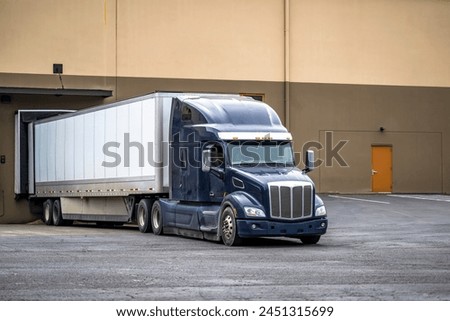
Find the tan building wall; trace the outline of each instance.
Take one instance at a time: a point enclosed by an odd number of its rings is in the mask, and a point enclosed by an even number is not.
[[[323,161],[327,160],[325,134],[328,131],[333,133],[332,147],[336,146],[340,140],[349,142],[340,150],[340,154],[349,167],[341,166],[334,160],[330,166],[323,165],[311,174],[321,192],[371,192],[371,146],[382,145],[390,145],[393,149],[393,192],[402,193],[449,193],[450,153],[450,140],[450,89],[444,88],[332,84],[294,84],[292,91],[296,93],[291,101],[292,105],[301,107],[292,111],[291,124],[303,124],[299,126],[291,126],[294,137],[301,137],[295,146],[299,151],[304,141],[319,141],[323,147],[318,154]],[[380,127],[385,129],[380,133]]]
[[[270,81],[283,81],[283,1],[275,0],[248,0],[244,1],[238,0],[221,1],[201,0],[192,1],[178,0],[167,1],[163,0],[150,1],[142,0],[118,1],[118,30],[117,34],[118,48],[118,76],[191,79],[247,80]]]
[[[75,1],[65,0],[42,0],[38,1],[28,0],[0,0],[0,23],[1,37],[3,44],[1,51],[0,71],[6,73],[47,75],[52,73],[52,63],[64,63],[64,74],[87,76],[115,76],[116,72],[116,6],[114,1],[102,0],[79,0]]]
[[[66,89],[110,89],[114,95],[108,98],[4,93],[12,100],[0,104],[0,155],[6,155],[6,164],[0,164],[0,222],[30,221],[26,200],[15,201],[13,188],[14,132],[14,114],[17,109],[40,108],[63,108],[76,109],[160,90],[249,93],[261,93],[293,133],[296,150],[300,151],[305,142],[314,141],[326,146],[325,133],[332,131],[334,145],[340,140],[349,141],[340,152],[349,167],[340,167],[335,160],[330,166],[323,165],[311,174],[320,192],[371,192],[371,146],[381,144],[393,146],[393,192],[450,193],[450,32],[450,2],[435,0],[338,0],[334,1],[280,0],[200,0],[196,1],[176,0],[81,0],[0,0],[0,39],[3,45],[0,49],[0,87],[55,89],[62,85],[57,75],[52,74],[52,63],[64,63],[63,84]],[[325,148],[316,153],[322,160],[327,158]]]
[[[291,0],[291,82],[357,84],[444,87],[450,87],[450,64],[448,63],[450,51],[450,2],[439,0],[332,0]]]

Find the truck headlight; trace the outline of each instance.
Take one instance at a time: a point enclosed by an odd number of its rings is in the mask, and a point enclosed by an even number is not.
[[[258,208],[252,207],[244,207],[244,211],[246,215],[246,216],[251,217],[264,217],[266,216],[264,211]]]
[[[324,205],[317,207],[315,212],[315,216],[325,216],[327,214],[326,209]]]

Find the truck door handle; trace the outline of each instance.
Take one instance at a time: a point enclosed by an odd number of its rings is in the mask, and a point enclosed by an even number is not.
[[[378,171],[372,169],[372,175],[374,175],[378,173]]]

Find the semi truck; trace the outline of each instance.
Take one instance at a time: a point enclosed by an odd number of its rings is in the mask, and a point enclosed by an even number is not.
[[[303,244],[315,244],[326,231],[328,223],[325,205],[316,193],[314,184],[307,174],[314,167],[314,153],[307,150],[303,169],[298,169],[293,150],[292,136],[282,124],[274,110],[265,103],[245,96],[225,94],[156,93],[73,112],[58,111],[48,117],[50,111],[45,111],[45,117],[29,117],[26,110],[20,111],[16,117],[16,149],[23,152],[16,155],[16,196],[27,197],[34,212],[41,209],[43,222],[48,225],[66,225],[76,221],[84,221],[115,224],[136,223],[141,233],[152,232],[157,235],[174,234],[223,242],[227,246],[240,245],[245,239],[260,237],[287,237],[300,239]],[[27,111],[35,116],[38,111]]]

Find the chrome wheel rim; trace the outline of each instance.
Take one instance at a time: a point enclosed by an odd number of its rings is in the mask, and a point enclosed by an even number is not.
[[[234,229],[232,217],[228,214],[224,217],[224,218],[222,222],[222,234],[227,240],[231,238],[233,234],[233,229]]]
[[[152,219],[153,225],[153,226],[155,229],[159,229],[160,223],[159,225],[160,218],[160,214],[159,209],[155,208],[153,211]]]

